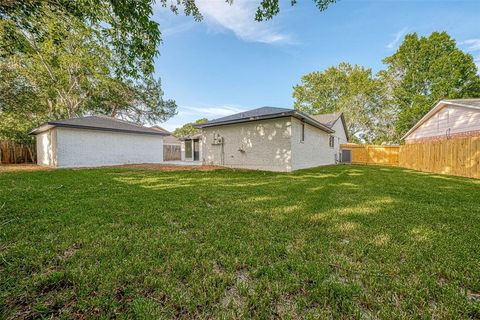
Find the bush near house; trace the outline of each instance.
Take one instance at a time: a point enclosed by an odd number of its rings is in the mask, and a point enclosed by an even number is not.
[[[207,172],[176,171],[172,172],[119,168],[6,173],[0,174],[0,221],[1,225],[0,264],[0,309],[2,318],[98,317],[145,318],[353,318],[480,318],[480,266],[479,261],[480,199],[480,180],[421,173],[399,168],[356,166],[329,166],[287,174],[267,172],[222,170]]]

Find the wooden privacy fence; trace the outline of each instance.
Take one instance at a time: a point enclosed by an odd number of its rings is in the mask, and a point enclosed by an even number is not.
[[[341,144],[340,146],[342,150],[351,150],[351,162],[358,164],[370,164],[393,165],[397,166],[399,163],[399,146],[366,145],[348,144]]]
[[[345,144],[340,145],[342,150],[351,150],[351,155],[352,163],[361,164],[372,164],[393,165],[421,171],[476,178],[480,178],[480,136],[475,136],[471,137],[466,137],[434,141],[428,141],[416,144],[410,144],[399,146],[383,146],[367,145]]]
[[[14,141],[6,140],[4,141],[0,141],[0,155],[1,163],[4,164],[32,163],[36,161],[35,147],[33,143],[22,143]]]
[[[179,145],[165,145],[164,143],[163,148],[163,159],[164,161],[175,160],[181,160],[181,146]]]
[[[416,144],[408,144],[400,147],[400,151],[399,166],[421,171],[439,173],[451,175],[480,178],[480,136],[474,137],[467,137],[436,141],[429,141]]]

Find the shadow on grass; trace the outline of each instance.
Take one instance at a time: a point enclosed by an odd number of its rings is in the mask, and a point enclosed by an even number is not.
[[[169,318],[216,317],[236,318],[307,317],[339,317],[343,318],[414,316],[441,317],[478,315],[478,302],[469,300],[465,292],[479,292],[478,256],[480,217],[478,202],[480,191],[476,180],[427,174],[396,168],[356,166],[332,166],[300,171],[289,174],[248,171],[223,170],[208,172],[162,172],[120,169],[108,169],[27,173],[0,176],[0,190],[6,197],[2,220],[17,219],[5,233],[6,246],[2,251],[0,266],[8,276],[1,293],[9,298],[2,308],[28,312],[30,316],[58,316],[79,313],[109,317],[120,312],[130,317],[151,315]],[[68,259],[56,259],[74,243],[82,244]],[[67,276],[69,286],[61,287],[63,276],[51,276],[49,270]],[[25,300],[28,307],[20,307]]]

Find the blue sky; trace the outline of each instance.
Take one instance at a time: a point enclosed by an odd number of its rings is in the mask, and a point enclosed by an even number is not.
[[[159,47],[160,54],[155,61],[156,75],[161,77],[166,98],[174,98],[179,106],[178,115],[161,125],[170,130],[202,117],[211,119],[262,106],[293,107],[292,88],[298,82],[303,74],[316,70],[320,71],[344,61],[369,67],[376,71],[382,68],[382,59],[395,52],[406,33],[415,32],[425,36],[434,31],[446,31],[457,40],[459,47],[473,55],[480,65],[480,1],[438,1],[434,0],[414,1],[379,1],[341,0],[323,12],[317,11],[312,0],[302,0],[292,8],[286,0],[282,2],[281,13],[270,22],[254,22],[254,11],[260,0],[234,0],[232,7],[223,0],[196,0],[204,18],[202,22],[195,22],[192,17],[178,16],[159,6],[155,7],[155,20],[159,22],[164,41]]]

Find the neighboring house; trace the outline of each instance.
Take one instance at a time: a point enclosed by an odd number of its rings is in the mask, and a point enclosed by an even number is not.
[[[49,122],[30,132],[36,136],[37,162],[40,165],[55,167],[88,167],[137,163],[163,163],[163,138],[166,134],[157,130],[132,123],[105,116],[87,116],[78,118]]]
[[[180,139],[172,135],[172,133],[165,129],[157,125],[153,126],[150,128],[157,130],[166,134],[163,139],[164,146],[165,145],[176,145],[180,146],[182,142]]]
[[[474,136],[480,136],[480,99],[457,99],[453,100],[441,100],[401,138],[408,144],[419,143],[424,141],[441,140],[457,137]]]
[[[282,108],[263,107],[260,108],[213,120],[195,126],[202,129],[202,135],[198,137],[199,143],[199,159],[206,164],[218,165],[236,168],[241,168],[288,172],[300,169],[338,163],[340,155],[340,143],[348,142],[345,120],[342,113],[312,116],[295,110]],[[192,146],[195,150],[195,141]]]

